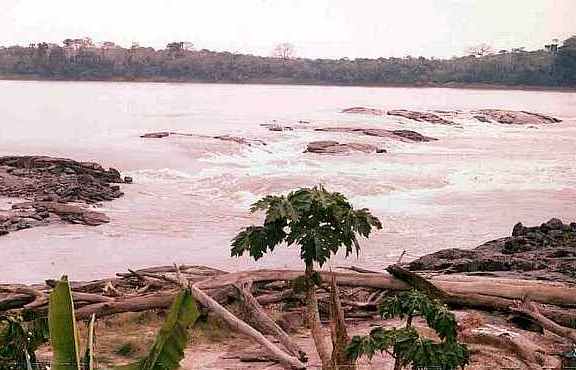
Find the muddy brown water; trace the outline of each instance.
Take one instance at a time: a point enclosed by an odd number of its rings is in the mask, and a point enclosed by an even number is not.
[[[248,215],[249,204],[264,195],[320,183],[347,194],[357,207],[369,207],[382,221],[385,228],[363,243],[361,255],[346,260],[341,255],[331,261],[332,267],[349,264],[378,269],[395,260],[406,249],[408,259],[447,247],[472,248],[485,241],[508,235],[517,220],[532,226],[553,217],[576,222],[576,92],[390,88],[129,83],[0,81],[0,155],[41,154],[100,162],[134,178],[134,185],[123,185],[125,197],[101,206],[113,222],[99,227],[56,225],[13,233],[0,239],[0,281],[34,282],[67,273],[73,280],[99,278],[122,270],[160,264],[183,263],[205,264],[230,270],[264,267],[296,267],[300,265],[296,248],[280,248],[257,263],[229,257],[229,241],[241,227],[261,221],[261,215]],[[564,120],[561,124],[527,127],[481,123],[464,114],[452,117],[458,126],[433,125],[389,116],[374,116],[338,113],[341,109],[356,106],[390,109],[461,111],[488,108],[527,110],[552,115]],[[295,124],[298,120],[311,121],[311,126],[410,129],[441,140],[427,143],[405,143],[344,133],[304,130],[271,132],[259,125],[275,120],[280,124]],[[307,142],[321,140],[368,143],[387,149],[387,154],[357,153],[347,156],[327,156],[304,152]],[[263,140],[269,144],[251,146],[199,137],[172,137],[164,139],[140,139],[139,134],[156,131],[172,131],[205,135],[231,135]],[[13,200],[2,199],[0,207],[9,207]]]

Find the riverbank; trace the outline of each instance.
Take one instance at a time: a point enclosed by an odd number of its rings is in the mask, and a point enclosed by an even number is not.
[[[99,338],[96,349],[97,360],[104,365],[131,363],[146,353],[163,319],[163,311],[169,307],[175,295],[176,282],[187,281],[194,286],[195,295],[204,292],[214,300],[208,307],[204,299],[200,300],[202,316],[198,325],[190,330],[191,340],[186,349],[182,367],[189,370],[262,368],[281,369],[277,357],[256,343],[253,338],[212,307],[217,303],[231,314],[272,338],[276,338],[281,331],[288,335],[279,341],[287,348],[286,340],[308,356],[308,368],[314,368],[320,364],[305,322],[305,296],[296,289],[293,281],[303,275],[303,270],[261,270],[230,273],[204,266],[180,265],[151,267],[118,273],[113,277],[86,282],[72,281],[71,287],[76,306],[76,319],[85,320],[95,313],[97,317],[96,333]],[[558,367],[560,360],[559,354],[568,351],[570,342],[557,327],[550,328],[545,324],[553,320],[571,334],[576,323],[576,285],[527,280],[521,278],[507,279],[455,274],[445,276],[437,275],[425,279],[440,291],[438,298],[452,308],[458,323],[459,341],[467,344],[471,354],[469,370],[486,370],[485,363],[502,368],[514,367],[535,370]],[[367,335],[375,325],[388,327],[405,325],[401,320],[381,320],[376,309],[384,300],[421,283],[422,275],[404,275],[407,271],[396,265],[386,271],[372,271],[356,268],[319,273],[322,281],[317,294],[323,323],[329,323],[330,289],[328,282],[335,278],[349,335]],[[0,284],[0,311],[26,308],[43,313],[54,281],[49,279],[45,284],[23,285]],[[363,359],[359,362],[363,369],[391,369],[393,361],[389,356],[379,354],[371,361]],[[434,341],[438,339],[422,318],[414,317],[413,325],[421,335]],[[51,357],[50,347],[46,345],[39,352],[39,358],[48,362]],[[279,328],[271,333],[261,317],[271,318]],[[520,302],[529,303],[535,313],[522,306]],[[329,337],[328,324],[324,326],[325,335]]]
[[[211,80],[159,77],[149,78],[144,78],[140,77],[136,78],[113,77],[107,78],[73,78],[53,77],[30,75],[0,75],[0,80],[9,81],[31,81],[70,82],[97,82],[140,83],[183,84],[208,84],[225,85],[229,84],[246,85],[254,85],[317,86],[383,88],[436,88],[453,89],[476,90],[499,90],[563,92],[572,93],[576,92],[576,87],[566,86],[519,85],[492,84],[484,83],[462,83],[458,82],[438,83],[434,82],[410,84],[348,83],[330,83],[315,81],[302,81],[284,78],[280,79],[256,79],[243,81],[231,80],[221,80],[217,81]]]

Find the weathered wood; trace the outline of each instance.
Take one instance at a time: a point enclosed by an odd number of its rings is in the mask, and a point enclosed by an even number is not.
[[[544,316],[536,305],[528,300],[522,302],[518,302],[513,306],[511,308],[512,311],[526,315],[540,325],[545,329],[555,334],[568,339],[576,344],[576,330],[570,329],[570,328],[559,325],[555,322]]]
[[[440,299],[441,300],[446,300],[449,298],[449,294],[428,280],[422,277],[415,273],[404,268],[397,264],[393,265],[389,265],[386,269],[391,275],[398,279],[407,283],[412,287],[421,291],[427,294],[428,296]]]
[[[202,305],[210,310],[225,321],[232,328],[241,333],[250,337],[260,344],[281,364],[286,368],[291,369],[306,369],[305,365],[295,357],[288,354],[269,341],[266,337],[246,323],[236,317],[217,302],[210,297],[195,285],[190,285],[192,296]]]
[[[234,285],[247,312],[254,318],[254,322],[258,330],[264,333],[274,335],[290,354],[297,357],[300,361],[307,362],[308,358],[306,353],[301,349],[279,325],[266,313],[260,304],[252,294],[249,288],[250,284],[244,284],[242,285]]]
[[[541,370],[544,363],[543,354],[544,356],[544,351],[542,348],[520,336],[513,336],[505,334],[497,335],[486,333],[465,333],[460,335],[460,340],[465,343],[472,344],[487,345],[498,349],[505,350],[516,355],[526,365],[526,369],[531,370]]]
[[[526,296],[530,297],[533,301],[557,305],[563,307],[576,307],[576,287],[567,285],[549,284],[543,282],[528,280],[523,281],[513,280],[508,284],[505,279],[497,279],[482,277],[470,277],[463,281],[453,281],[433,278],[429,280],[447,293],[467,294],[480,292],[484,295],[519,300]],[[329,281],[333,273],[336,278],[336,283],[340,286],[362,287],[395,290],[405,290],[411,288],[408,284],[385,273],[347,273],[320,271],[320,275],[324,281]],[[226,274],[207,279],[198,284],[203,288],[215,288],[233,284],[240,281],[251,280],[255,282],[268,282],[282,280],[293,280],[303,275],[302,271],[296,270],[253,270]]]
[[[544,305],[539,309],[542,315],[565,327],[576,328],[576,289],[573,285],[526,280],[499,279],[482,277],[454,276],[434,276],[428,280],[451,296],[445,302],[453,306],[476,308],[509,312],[515,301],[528,297],[533,301]],[[160,273],[151,273],[138,269],[136,273],[128,273],[122,278],[85,282],[72,282],[73,296],[81,312],[94,313],[101,316],[133,310],[137,311],[168,307],[173,296],[170,290],[175,289],[175,282],[159,279]],[[217,270],[213,271],[214,275],[201,277],[186,272],[211,270],[195,267],[182,271],[182,277],[193,283],[219,302],[225,302],[231,299],[232,285],[251,279],[256,284],[292,280],[303,275],[303,271],[293,270],[258,270],[233,273],[224,273]],[[329,281],[333,275],[340,287],[356,287],[373,288],[383,290],[377,297],[381,297],[385,291],[394,291],[409,289],[408,284],[386,273],[333,273],[322,271],[321,276],[324,281]],[[50,282],[46,286],[0,285],[0,310],[21,309],[35,300],[43,305],[32,307],[41,311],[46,309],[46,301],[42,299],[50,290]],[[292,292],[287,289],[278,292],[254,297],[262,304],[277,302],[292,296]],[[117,290],[124,292],[123,297],[106,297],[103,290],[108,283],[112,283]],[[163,267],[157,269],[164,271],[175,271],[174,267]],[[9,288],[15,286],[19,288],[18,293]],[[372,305],[366,305],[363,309],[372,310]],[[369,303],[376,303],[374,299]]]
[[[111,302],[97,303],[81,307],[76,310],[76,318],[81,319],[89,319],[93,313],[98,317],[108,316],[114,314],[128,312],[138,312],[155,309],[164,309],[169,307],[173,301],[178,291],[173,290],[169,291],[117,300]]]

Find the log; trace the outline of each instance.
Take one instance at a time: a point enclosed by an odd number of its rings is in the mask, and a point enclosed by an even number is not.
[[[541,307],[540,312],[546,317],[565,327],[576,328],[576,298],[576,289],[573,285],[526,280],[461,276],[434,276],[429,281],[451,295],[447,303],[454,306],[479,308],[509,312],[515,301],[528,297],[535,302],[556,305]],[[136,293],[147,283],[131,273],[120,279],[108,279],[83,283],[75,282],[71,283],[75,299],[84,313],[96,313],[99,317],[116,313],[168,307],[173,296],[170,290],[176,286],[169,279],[163,282],[156,273],[150,273],[155,278],[147,278],[151,290],[157,291],[149,294]],[[232,285],[247,280],[264,283],[292,280],[303,275],[301,270],[256,270],[225,274],[216,271],[214,276],[205,276],[197,283],[200,288],[219,302],[227,302]],[[387,274],[361,273],[333,273],[339,286],[375,288],[388,291],[410,289],[408,284]],[[26,294],[18,293],[0,294],[0,310],[19,309],[39,298],[49,291],[50,282],[47,287],[27,287]],[[114,298],[102,296],[102,290],[108,282],[112,282],[117,289],[130,291],[127,296]],[[270,294],[255,298],[262,304],[280,301],[292,293],[282,291],[274,296]],[[321,277],[328,282],[333,274],[322,270]],[[197,281],[198,277],[189,275],[185,271],[182,276],[190,281]],[[0,289],[7,291],[7,287],[14,287],[14,285],[0,285]],[[163,267],[159,270],[176,271],[172,268]],[[33,310],[46,310],[46,304]],[[91,295],[79,295],[86,292],[95,292]]]
[[[308,360],[307,354],[297,345],[283,329],[279,327],[269,315],[267,315],[263,308],[250,291],[249,284],[245,284],[241,285],[234,285],[239,295],[239,297],[250,316],[254,318],[254,322],[259,330],[264,333],[270,334],[276,337],[281,344],[285,347],[288,352],[303,362],[307,362]]]
[[[305,369],[306,367],[303,363],[296,358],[286,353],[268,340],[259,332],[241,320],[240,320],[210,297],[195,285],[191,285],[190,288],[193,296],[200,304],[209,309],[221,318],[234,329],[250,337],[260,344],[281,364],[286,368],[291,369]]]
[[[486,333],[477,333],[463,333],[459,336],[461,341],[468,344],[475,344],[486,345],[500,349],[503,349],[518,356],[519,359],[525,363],[527,369],[532,370],[541,370],[544,363],[543,355],[544,351],[538,346],[520,336],[513,336],[506,334],[497,335]]]
[[[429,296],[442,300],[446,301],[451,295],[440,288],[438,288],[435,284],[413,272],[406,269],[397,264],[395,265],[389,265],[386,269],[390,274],[396,278],[405,282],[414,288],[423,292]]]
[[[138,312],[155,309],[164,309],[170,307],[178,291],[173,290],[164,292],[116,300],[112,302],[97,303],[81,307],[76,310],[76,318],[81,319],[89,319],[94,314],[98,317],[102,317],[114,314],[128,312]]]
[[[462,307],[475,308],[485,310],[499,311],[506,312],[511,312],[511,307],[513,307],[517,301],[515,300],[497,297],[488,296],[480,294],[452,294],[446,303],[454,307]],[[576,328],[576,310],[572,309],[564,309],[551,306],[549,307],[542,307],[541,312],[544,316],[549,318],[557,323],[570,328]]]
[[[555,334],[568,339],[573,343],[576,344],[576,330],[570,329],[570,328],[559,325],[555,322],[544,316],[536,305],[528,300],[523,301],[525,302],[518,302],[510,308],[514,312],[520,313],[527,316],[545,329]]]
[[[174,271],[177,273],[176,278],[161,274],[157,275],[150,273],[142,273],[140,270],[140,274],[174,283],[181,287],[186,287],[190,288],[192,296],[204,307],[210,310],[224,320],[232,328],[252,338],[259,343],[283,366],[288,369],[305,369],[305,365],[296,358],[283,351],[272,343],[259,332],[243,321],[237,318],[217,302],[196,286],[196,284],[191,285],[182,275],[178,265],[174,265]]]
[[[550,284],[529,280],[512,280],[511,283],[506,283],[506,279],[496,279],[481,277],[469,277],[462,281],[451,281],[433,278],[429,280],[437,287],[450,294],[456,293],[461,295],[482,293],[482,295],[516,300],[520,300],[527,296],[537,302],[556,305],[560,307],[576,307],[576,287],[568,285]],[[222,287],[251,279],[254,282],[268,282],[280,280],[293,280],[302,275],[302,271],[294,270],[255,270],[227,274],[218,276],[199,282],[201,289]],[[341,286],[363,287],[393,290],[405,290],[410,289],[410,285],[388,274],[358,273],[343,273],[335,272],[336,283]],[[321,270],[320,275],[324,281],[329,281],[332,273]]]
[[[264,305],[276,303],[292,297],[295,295],[294,291],[291,289],[286,289],[286,290],[275,293],[273,293],[261,295],[256,298],[259,304]]]

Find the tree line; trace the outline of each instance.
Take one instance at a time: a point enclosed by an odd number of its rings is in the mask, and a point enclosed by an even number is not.
[[[258,82],[338,84],[363,85],[427,85],[457,83],[476,83],[514,85],[553,86],[576,86],[576,35],[564,41],[563,45],[553,50],[526,51],[522,48],[494,53],[479,53],[448,59],[439,59],[419,57],[390,58],[324,59],[295,58],[293,46],[281,43],[273,57],[267,57],[227,52],[216,52],[205,49],[195,50],[181,42],[169,43],[165,49],[157,50],[135,44],[131,48],[85,46],[73,47],[69,38],[63,47],[43,42],[26,46],[0,47],[0,76],[47,79],[82,80],[127,80],[233,82],[243,83]]]

